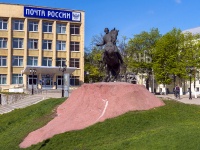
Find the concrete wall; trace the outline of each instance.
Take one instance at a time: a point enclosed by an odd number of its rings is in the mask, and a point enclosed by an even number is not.
[[[26,97],[28,95],[26,94],[1,94],[0,103],[0,105],[5,105],[14,103]]]

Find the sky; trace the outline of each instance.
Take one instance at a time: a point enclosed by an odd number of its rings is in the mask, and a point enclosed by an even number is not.
[[[116,28],[119,32],[118,39],[120,40],[125,35],[128,39],[133,38],[135,34],[139,34],[144,31],[149,32],[153,28],[158,28],[161,34],[165,34],[175,28],[181,29],[182,31],[200,26],[200,0],[1,0],[2,4],[3,3],[23,4],[28,5],[43,6],[55,8],[71,9],[76,10],[81,10],[85,12],[85,48],[89,48],[93,37],[97,35],[104,34],[104,28],[106,27],[110,29]]]

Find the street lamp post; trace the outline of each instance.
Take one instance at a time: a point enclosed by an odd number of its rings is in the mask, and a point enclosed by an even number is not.
[[[192,70],[194,70],[194,67],[187,67],[188,70],[189,68],[190,73],[189,71],[190,82],[189,95],[189,99],[192,99],[191,89],[191,85],[192,75]]]
[[[59,69],[59,71],[61,71],[63,76],[62,81],[62,97],[64,97],[64,73],[66,70],[67,66],[64,64],[65,65],[61,65]]]
[[[36,74],[36,69],[30,69],[30,74],[32,74],[32,96],[34,94],[34,90],[33,83],[34,74]]]
[[[89,71],[85,71],[84,73],[85,77],[85,82],[86,82],[90,83],[89,76]]]
[[[154,86],[154,73],[152,68],[152,91],[155,95]]]
[[[192,99],[191,92],[191,78],[192,74],[191,73],[191,69],[190,71],[190,75],[189,73],[190,79],[190,84],[189,95],[189,99]]]

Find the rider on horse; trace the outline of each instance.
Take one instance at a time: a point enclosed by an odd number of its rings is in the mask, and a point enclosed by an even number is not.
[[[123,60],[119,52],[118,53],[118,49],[116,45],[117,34],[115,38],[112,36],[111,32],[115,30],[115,27],[110,33],[108,28],[105,28],[104,31],[106,33],[103,38],[103,42],[100,44],[96,44],[97,46],[101,46],[105,45],[105,51],[103,53],[103,57],[102,55],[103,62],[105,57],[106,57],[106,53],[115,52],[117,54],[118,58],[119,59],[121,64],[123,63]],[[117,32],[118,34],[118,31]]]
[[[119,78],[120,68],[120,64],[124,63],[123,62],[122,58],[120,54],[116,45],[116,42],[118,34],[119,31],[114,29],[109,32],[109,29],[107,28],[105,28],[104,32],[106,33],[103,38],[103,42],[101,44],[97,44],[97,46],[101,46],[105,45],[103,55],[102,57],[103,61],[104,65],[105,63],[106,74],[105,78],[102,80],[105,82],[113,81],[111,82],[113,82],[118,80]]]

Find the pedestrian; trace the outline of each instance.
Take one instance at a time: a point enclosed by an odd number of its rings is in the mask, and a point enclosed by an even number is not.
[[[180,99],[180,87],[177,85],[176,85],[174,90],[175,94],[175,97]]]

